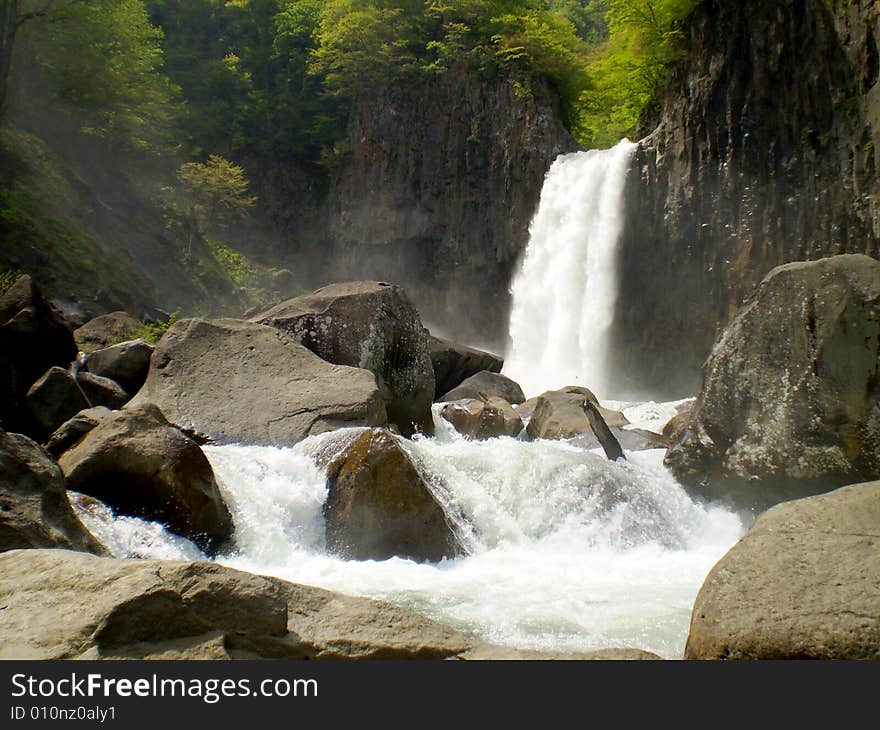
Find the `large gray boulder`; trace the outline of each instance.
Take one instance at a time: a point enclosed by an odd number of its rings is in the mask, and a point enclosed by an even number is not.
[[[263,658],[313,659],[441,659],[461,654],[471,647],[472,641],[460,632],[385,602],[347,596],[238,571],[215,564],[165,561],[130,561],[95,557],[64,551],[29,550],[8,552],[0,556],[0,602],[4,607],[0,631],[0,659],[104,659],[127,658],[174,659],[240,659]]]
[[[31,386],[51,367],[58,366],[65,368],[76,358],[77,348],[72,334],[63,316],[43,296],[39,288],[29,276],[21,276],[0,298],[0,427],[42,438],[43,434],[35,433],[26,403],[26,395]]]
[[[655,655],[635,649],[610,649],[574,654],[524,651],[477,642],[457,630],[387,602],[349,596],[243,572],[209,563],[101,558],[62,550],[18,550],[0,554],[0,605],[4,606],[0,630],[0,659],[252,659],[261,658],[349,660],[382,659],[657,659]]]
[[[405,436],[417,430],[430,432],[432,425],[430,407],[434,397],[435,383],[428,343],[428,335],[415,308],[400,287],[380,282],[367,281],[332,284],[307,295],[286,300],[252,316],[250,320],[280,330],[328,362],[365,369],[373,373],[383,397],[389,422],[395,424]]]
[[[777,505],[759,517],[741,541],[711,570],[695,601],[686,649],[686,659],[880,659],[880,482],[848,486],[833,492]]]
[[[324,507],[328,548],[343,557],[360,560],[382,560],[395,556],[433,562],[462,553],[463,549],[452,528],[442,506],[415,465],[393,435],[385,429],[369,429],[330,462],[327,471],[328,495]]]
[[[614,429],[617,435],[623,433],[617,429],[629,423],[620,412],[607,409],[601,406],[593,392],[583,386],[568,386],[558,390],[545,392],[533,400],[527,401],[519,410],[520,414],[529,417],[528,435],[532,438],[555,439],[567,439],[592,432],[589,419],[583,407],[585,399],[593,404],[608,426]]]
[[[486,371],[481,371],[467,378],[454,388],[438,398],[438,402],[448,402],[471,399],[485,400],[491,397],[498,397],[513,405],[522,404],[525,400],[522,389],[515,381],[499,373]]]
[[[43,449],[25,436],[0,431],[0,552],[23,548],[59,548],[101,553],[105,550],[77,518],[68,500],[63,474],[58,466]]]
[[[430,355],[435,378],[435,400],[439,398],[459,385],[468,378],[482,371],[500,373],[505,361],[499,356],[446,339],[430,336],[429,341]]]
[[[386,422],[384,402],[372,374],[365,370],[328,363],[274,328],[240,320],[226,319],[210,320],[190,319],[178,322],[166,332],[153,355],[146,383],[129,405],[156,403],[171,421],[186,431],[220,442],[242,442],[291,445],[311,435],[342,427],[380,425]]]
[[[842,255],[816,261],[787,264],[771,271],[718,341],[704,367],[704,383],[687,428],[667,454],[666,464],[697,495],[728,500],[737,505],[763,508],[777,502],[823,492],[843,484],[880,478],[880,262],[861,255]]]
[[[104,502],[118,513],[164,522],[170,530],[193,540],[208,551],[214,550],[231,536],[233,526],[231,518],[221,496],[210,464],[198,445],[167,421],[155,405],[146,404],[109,415],[71,448],[62,454],[59,463],[66,477],[68,488],[94,497]]]
[[[150,360],[155,347],[144,339],[136,339],[97,350],[88,355],[85,366],[88,372],[116,381],[129,393],[136,394],[145,381],[148,373]]]
[[[505,436],[514,437],[519,435],[523,427],[522,419],[508,402],[494,397],[485,401],[479,400],[456,401],[443,406],[439,414],[454,427],[456,431],[470,439],[483,440]]]
[[[131,338],[143,324],[125,311],[116,311],[93,318],[83,325],[75,330],[73,334],[77,344],[82,351],[88,353],[104,348]]]

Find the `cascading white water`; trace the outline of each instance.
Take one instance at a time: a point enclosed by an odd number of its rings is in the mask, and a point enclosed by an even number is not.
[[[511,343],[503,372],[518,382],[529,397],[550,389],[571,385],[587,386],[602,397],[609,397],[613,384],[606,371],[608,336],[613,318],[617,292],[616,269],[617,245],[623,222],[623,193],[626,174],[635,145],[625,139],[612,149],[587,151],[560,156],[549,170],[542,191],[538,210],[530,226],[530,239],[520,268],[511,285],[512,303],[509,333]]]
[[[629,646],[651,650],[669,658],[682,656],[692,602],[708,570],[744,531],[736,514],[695,504],[662,466],[662,451],[630,453],[626,462],[610,462],[601,455],[562,441],[529,442],[505,437],[476,443],[463,438],[437,415],[435,437],[400,441],[421,470],[467,548],[467,555],[431,565],[395,558],[383,561],[346,561],[326,552],[322,507],[327,495],[325,473],[318,467],[360,431],[349,429],[312,437],[292,448],[229,445],[205,448],[235,523],[235,550],[216,559],[237,568],[348,593],[387,599],[491,641],[523,648],[574,650]],[[614,249],[621,224],[621,192],[632,145],[624,141],[612,150],[568,155],[557,160],[547,178],[522,270],[515,282],[511,334],[514,345],[506,369],[531,395],[552,387],[583,383],[607,398],[603,344],[615,308]],[[82,519],[116,556],[191,559],[203,557],[194,544],[144,520],[117,516],[92,500],[73,500]],[[675,404],[620,404],[633,425],[657,429],[676,412]]]
[[[520,647],[571,650],[633,645],[671,657],[681,656],[692,602],[707,571],[741,534],[743,525],[733,513],[695,505],[659,463],[662,452],[633,453],[627,463],[611,463],[598,453],[585,451],[565,442],[528,442],[507,438],[475,443],[461,437],[439,418],[436,437],[402,442],[425,474],[449,513],[459,517],[459,531],[470,554],[434,565],[393,558],[385,561],[345,561],[325,551],[322,505],[326,495],[325,477],[313,459],[319,453],[338,450],[357,430],[312,437],[293,448],[230,446],[205,448],[235,522],[236,550],[217,561],[237,568],[348,593],[386,599],[499,643]],[[193,559],[194,546],[139,520],[91,512],[87,524],[117,555]]]

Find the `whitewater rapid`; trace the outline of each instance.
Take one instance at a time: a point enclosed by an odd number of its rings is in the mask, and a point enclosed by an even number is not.
[[[610,463],[602,456],[561,441],[526,442],[508,437],[484,442],[466,441],[438,418],[436,437],[402,442],[450,513],[469,554],[430,565],[397,558],[383,561],[345,561],[325,551],[322,506],[327,493],[324,473],[315,460],[341,449],[358,429],[312,437],[293,448],[236,445],[205,447],[235,524],[235,549],[215,560],[236,568],[347,593],[389,600],[488,640],[511,646],[562,651],[633,645],[673,659],[682,655],[692,602],[708,570],[741,535],[744,527],[735,514],[694,504],[661,465],[662,451],[631,453],[627,463]],[[117,556],[174,559],[205,559],[191,542],[167,533],[160,525],[92,510],[78,511],[87,525]]]
[[[527,397],[564,386],[577,385],[588,387],[601,397],[613,396],[614,383],[607,366],[608,341],[617,297],[617,248],[624,221],[624,185],[635,145],[625,139],[611,149],[573,153],[558,157],[547,174],[537,211],[530,225],[530,237],[520,266],[511,285],[512,306],[509,329],[510,345],[503,372],[521,385]]]

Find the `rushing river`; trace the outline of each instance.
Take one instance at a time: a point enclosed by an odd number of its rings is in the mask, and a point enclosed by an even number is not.
[[[390,600],[489,640],[522,648],[573,650],[629,646],[651,650],[669,658],[682,656],[693,600],[707,572],[744,531],[734,513],[695,504],[662,466],[662,451],[637,452],[618,463],[564,441],[529,441],[507,438],[471,443],[436,416],[436,436],[402,442],[442,503],[468,554],[432,565],[397,559],[358,562],[342,560],[325,550],[322,506],[328,493],[321,458],[341,449],[356,431],[348,430],[310,438],[293,448],[230,445],[205,448],[235,522],[234,549],[215,559],[230,566],[344,592]],[[616,295],[616,248],[622,222],[623,187],[633,145],[625,141],[612,149],[561,156],[548,173],[525,258],[512,287],[511,350],[505,371],[521,382],[528,395],[567,385],[587,385],[601,396],[613,393],[613,382],[603,366]],[[93,508],[79,511],[86,524],[117,556],[192,559],[205,559],[191,542],[169,534],[160,526]],[[675,404],[605,404],[622,409],[632,423],[657,432],[676,413]]]
[[[292,448],[225,446],[205,448],[235,522],[235,549],[216,561],[238,568],[347,593],[387,599],[490,640],[512,646],[566,650],[635,645],[671,658],[681,656],[692,603],[706,573],[741,534],[744,526],[732,512],[695,505],[661,465],[662,451],[633,452],[626,463],[611,463],[599,454],[559,441],[528,442],[504,437],[484,442],[466,441],[439,420],[436,437],[404,442],[453,519],[470,554],[433,565],[398,559],[359,562],[342,560],[325,551],[322,506],[327,490],[324,476],[313,457],[340,449],[352,432],[341,432],[313,437]],[[85,522],[117,555],[171,559],[205,559],[194,545],[155,524],[101,512],[79,511]]]

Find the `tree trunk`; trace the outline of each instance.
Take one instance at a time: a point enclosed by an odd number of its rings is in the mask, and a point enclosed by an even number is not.
[[[4,117],[6,112],[7,96],[14,44],[19,24],[19,0],[0,0],[0,118]]]

